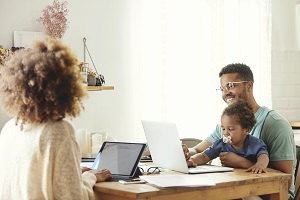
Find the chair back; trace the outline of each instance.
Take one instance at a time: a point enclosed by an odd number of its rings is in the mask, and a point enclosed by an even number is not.
[[[195,146],[201,142],[202,142],[202,140],[195,138],[184,138],[180,139],[182,142],[182,144],[186,144],[188,148],[191,148]]]
[[[294,200],[296,200],[300,199],[299,196],[300,198],[300,189],[299,184],[296,183],[299,182],[300,182],[298,179],[297,181],[298,175],[298,171],[300,159],[300,146],[298,145],[296,145],[296,158],[297,160],[295,172],[295,197]],[[300,175],[299,173],[299,177],[300,179]],[[296,188],[297,185],[298,188]]]

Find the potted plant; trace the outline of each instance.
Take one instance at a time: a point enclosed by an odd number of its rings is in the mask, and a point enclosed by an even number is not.
[[[96,73],[94,72],[89,68],[88,69],[88,74],[87,78],[88,86],[95,86],[96,84]]]

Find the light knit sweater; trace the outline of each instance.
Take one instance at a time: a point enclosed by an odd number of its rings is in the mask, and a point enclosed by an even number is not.
[[[0,200],[39,200],[46,199],[48,200],[57,199],[70,200],[68,199],[77,200],[94,199],[93,187],[96,182],[96,176],[89,172],[82,173],[80,165],[80,159],[81,159],[79,147],[76,141],[74,128],[71,123],[66,120],[58,122],[52,122],[40,124],[29,124],[25,125],[23,131],[20,130],[20,126],[15,126],[15,119],[11,119],[3,128],[0,137]]]

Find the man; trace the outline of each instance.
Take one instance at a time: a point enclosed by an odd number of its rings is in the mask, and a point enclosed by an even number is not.
[[[218,89],[222,94],[222,98],[228,105],[239,100],[243,100],[252,106],[257,122],[250,134],[263,140],[267,145],[270,158],[270,162],[268,167],[293,175],[293,179],[289,181],[289,194],[293,196],[294,186],[294,176],[296,160],[296,153],[293,132],[289,122],[275,111],[258,105],[253,95],[253,89],[254,81],[253,74],[250,68],[244,64],[237,63],[233,64],[230,64],[221,69],[219,74],[221,87]],[[213,133],[212,133],[204,140],[193,148],[188,149],[183,146],[187,160],[191,156],[204,151],[207,148],[215,141],[222,138],[222,130],[220,125],[217,125]],[[225,166],[237,168],[248,168],[255,164],[250,161],[231,152],[222,152],[219,157],[222,165]]]

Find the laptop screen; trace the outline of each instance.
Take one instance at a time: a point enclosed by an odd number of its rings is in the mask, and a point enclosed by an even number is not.
[[[108,169],[113,175],[128,176],[133,176],[137,167],[143,152],[146,145],[145,143],[137,143],[117,142],[104,142],[94,162],[92,169]]]
[[[154,121],[142,120],[142,123],[147,141],[148,143],[151,156],[155,165],[160,167],[169,169],[185,173],[206,173],[211,172],[232,171],[234,168],[227,167],[207,165],[208,166],[200,166],[189,168],[188,167],[183,151],[177,128],[175,123],[171,122]]]

